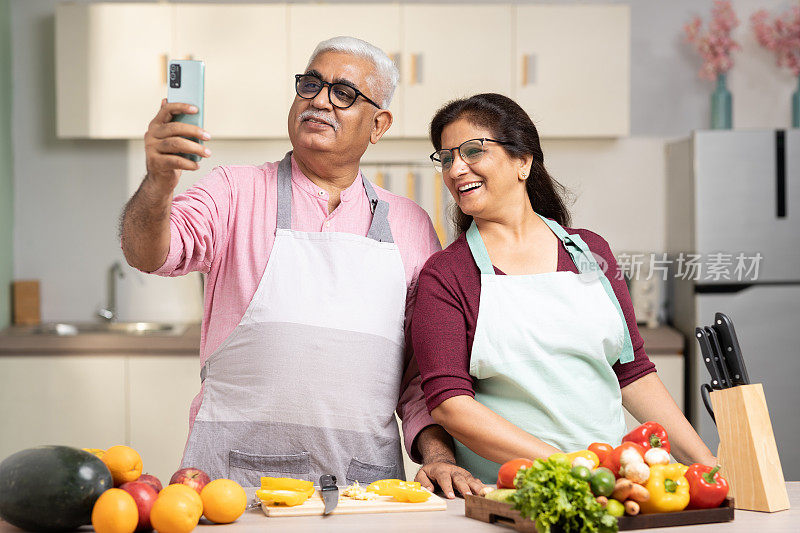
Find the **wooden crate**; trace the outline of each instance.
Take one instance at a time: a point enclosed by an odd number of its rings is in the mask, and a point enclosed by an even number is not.
[[[620,531],[652,528],[702,524],[733,521],[734,517],[734,502],[732,498],[727,498],[723,505],[718,508],[632,516],[625,516],[618,519]],[[490,523],[495,523],[513,528],[517,531],[534,533],[537,531],[534,522],[521,516],[520,512],[512,508],[511,504],[489,500],[481,496],[467,495],[465,503],[465,513],[467,517]]]

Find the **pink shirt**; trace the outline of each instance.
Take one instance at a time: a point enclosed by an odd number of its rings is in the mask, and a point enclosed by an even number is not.
[[[178,276],[195,270],[206,274],[203,320],[201,330],[200,361],[202,365],[240,322],[258,286],[270,256],[276,233],[277,177],[278,161],[257,166],[234,166],[216,167],[187,191],[174,198],[170,218],[171,238],[170,251],[164,264],[154,273],[164,276]],[[292,229],[307,232],[343,232],[366,236],[372,219],[370,208],[361,180],[357,179],[339,195],[341,202],[332,213],[328,213],[328,193],[318,187],[301,172],[292,157]],[[406,328],[410,320],[418,274],[427,259],[441,247],[429,217],[423,209],[410,200],[374,186],[379,198],[390,203],[389,220],[393,238],[399,249],[405,270],[407,287]],[[435,423],[428,413],[420,383],[420,375],[408,344],[405,373],[397,413],[403,421],[403,431],[407,450],[414,460],[421,461],[412,445],[417,434],[427,426]],[[190,410],[190,430],[199,408],[203,392],[203,387],[193,401]]]

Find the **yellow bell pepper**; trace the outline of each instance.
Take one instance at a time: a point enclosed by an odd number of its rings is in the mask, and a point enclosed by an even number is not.
[[[291,478],[261,477],[261,489],[270,490],[283,490],[296,491],[306,493],[308,497],[314,496],[315,491],[313,482],[309,481]]]
[[[431,495],[431,493],[424,489],[416,487],[409,486],[405,484],[400,485],[396,485],[387,489],[390,493],[389,495],[393,496],[395,500],[402,502],[419,503],[426,501]]]
[[[650,496],[648,500],[640,503],[641,513],[659,513],[680,511],[687,507],[690,499],[689,485],[684,475],[688,468],[679,463],[665,465],[657,464],[650,467],[650,476],[645,486]]]
[[[260,489],[256,491],[256,496],[264,503],[268,505],[276,505],[295,506],[300,505],[306,501],[310,495],[306,492],[291,490]]]
[[[598,467],[600,462],[598,457],[596,453],[592,451],[588,450],[581,450],[565,454],[571,465],[576,457],[585,458],[593,464],[592,470]]]
[[[398,479],[382,479],[374,482],[368,485],[366,489],[368,491],[374,492],[379,495],[384,496],[393,496],[393,490],[398,487],[403,487],[420,489],[422,485],[418,482],[408,482]]]

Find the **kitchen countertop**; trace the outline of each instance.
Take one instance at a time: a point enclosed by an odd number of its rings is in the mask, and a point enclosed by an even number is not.
[[[345,515],[333,515],[326,517],[266,517],[260,509],[248,511],[233,524],[225,525],[214,525],[203,522],[195,531],[212,533],[237,532],[290,531],[299,533],[325,531],[330,533],[385,532],[440,532],[444,531],[473,532],[500,532],[513,530],[500,525],[486,523],[464,516],[464,499],[449,500],[447,511]],[[757,531],[761,533],[772,532],[797,532],[800,519],[800,482],[787,482],[791,509],[775,513],[765,513],[736,510],[733,522],[666,528],[654,528],[646,531],[653,532],[699,531],[704,532],[718,531],[731,533]],[[20,529],[0,520],[0,533],[19,533]],[[249,497],[254,494],[255,488],[248,489]],[[91,527],[83,527],[82,531],[91,531]]]
[[[84,333],[72,336],[24,334],[26,328],[12,327],[0,332],[0,355],[43,354],[129,354],[181,354],[197,356],[199,352],[200,336],[200,324],[191,324],[181,335],[130,335],[99,333]],[[657,328],[640,327],[640,332],[645,342],[645,347],[648,354],[674,355],[683,353],[685,340],[679,332],[668,326],[661,326]]]

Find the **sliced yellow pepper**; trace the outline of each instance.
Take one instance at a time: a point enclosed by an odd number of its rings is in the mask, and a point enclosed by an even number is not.
[[[297,491],[305,493],[310,497],[314,495],[315,491],[313,482],[309,481],[291,478],[261,477],[261,489],[270,490],[284,490]]]
[[[424,489],[415,487],[400,485],[388,488],[395,500],[402,502],[419,503],[427,501],[431,495],[431,493]]]
[[[640,503],[641,513],[659,513],[680,511],[687,507],[690,499],[689,485],[684,475],[688,467],[679,463],[667,464],[669,465],[658,464],[650,467],[650,476],[645,486],[650,496],[648,500]]]
[[[398,479],[382,479],[384,480],[379,480],[372,483],[367,486],[366,490],[377,493],[378,495],[387,496],[393,496],[393,488],[402,487],[413,488],[417,489],[421,488],[421,484],[418,482],[408,482]]]
[[[276,505],[295,506],[300,505],[306,501],[310,495],[306,492],[291,490],[282,490],[260,489],[256,491],[256,496],[264,503],[268,505]]]
[[[593,469],[598,467],[600,462],[598,457],[596,453],[592,451],[587,450],[574,451],[576,452],[567,453],[566,456],[571,465],[575,458],[580,457],[584,458],[592,462],[594,466],[591,468]]]

